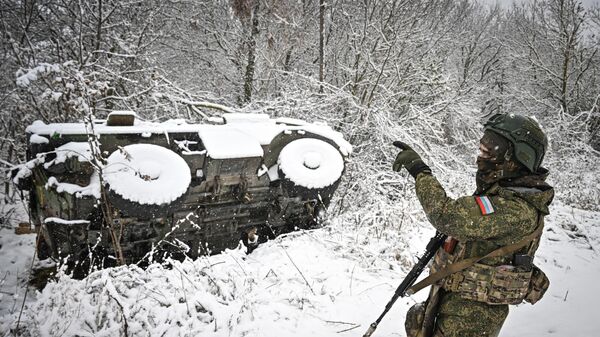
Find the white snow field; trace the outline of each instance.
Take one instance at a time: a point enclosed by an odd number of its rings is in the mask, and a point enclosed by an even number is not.
[[[194,261],[174,262],[170,268],[155,264],[144,270],[134,265],[96,271],[84,280],[75,280],[63,274],[40,293],[30,289],[19,324],[23,336],[121,336],[217,336],[258,336],[262,337],[311,336],[362,336],[369,324],[377,318],[417,255],[421,253],[433,229],[421,219],[404,227],[404,239],[410,243],[406,251],[399,248],[406,246],[390,239],[365,238],[366,228],[336,220],[321,229],[292,233],[262,245],[249,256],[241,248]],[[534,306],[527,304],[513,306],[501,336],[545,336],[586,337],[597,336],[600,329],[596,306],[600,301],[597,281],[600,276],[600,265],[597,245],[600,241],[600,214],[555,204],[548,218],[543,241],[535,260],[550,277],[551,286],[544,298]],[[0,236],[1,291],[0,296],[0,330],[3,336],[10,336],[16,327],[24,294],[25,280],[33,254],[33,235],[15,235],[9,229],[1,229]],[[403,322],[408,306],[423,299],[428,291],[424,290],[413,297],[400,299],[379,326],[374,336],[404,336]]]

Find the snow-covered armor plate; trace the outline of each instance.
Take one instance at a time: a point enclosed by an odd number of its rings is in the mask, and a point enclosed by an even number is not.
[[[227,248],[234,248],[241,242],[249,244],[248,233],[258,232],[259,241],[299,228],[305,228],[318,223],[320,210],[328,205],[343,173],[345,160],[351,152],[351,145],[327,125],[291,119],[272,119],[262,114],[226,114],[206,124],[189,124],[182,120],[154,123],[137,120],[133,112],[112,112],[107,120],[97,120],[92,123],[45,124],[38,121],[28,127],[28,162],[15,172],[14,179],[23,190],[29,191],[31,219],[40,233],[38,251],[39,257],[68,258],[75,263],[89,256],[120,257],[127,263],[154,258],[149,252],[157,252],[194,258],[200,255],[217,253]]]

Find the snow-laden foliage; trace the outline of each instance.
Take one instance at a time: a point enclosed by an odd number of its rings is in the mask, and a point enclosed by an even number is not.
[[[176,261],[162,265],[154,264],[145,269],[132,265],[96,271],[84,280],[75,280],[61,273],[42,292],[31,295],[21,318],[17,336],[111,336],[118,335],[139,336],[180,336],[184,335],[280,337],[305,336],[325,337],[334,335],[353,336],[362,333],[380,312],[402,278],[407,267],[414,262],[414,255],[423,249],[426,237],[434,231],[423,221],[412,222],[407,235],[384,238],[366,235],[366,228],[352,223],[335,220],[324,228],[282,236],[261,246],[250,255],[246,255],[243,249],[230,250],[218,255],[180,262]],[[600,218],[599,213],[579,210],[556,203],[547,219],[547,228],[535,261],[551,278],[551,286],[543,300],[534,306],[527,304],[514,307],[501,336],[547,336],[551,331],[559,335],[592,336],[599,327],[593,310],[582,310],[599,299],[600,293],[593,291],[595,279],[600,273],[596,246],[600,239],[600,233],[594,225]],[[427,295],[424,291],[413,297],[399,300],[377,331],[378,336],[403,336],[403,319],[408,307]],[[15,332],[18,310],[14,310],[0,319],[0,329]],[[2,295],[3,302],[14,307],[20,305],[22,298]],[[6,254],[0,259],[5,263],[10,255],[19,263],[24,263],[15,254]],[[421,218],[417,213],[405,210],[408,217]],[[410,248],[399,241],[410,240]],[[7,232],[0,232],[0,238],[7,237]],[[11,249],[19,248],[13,243],[9,243]]]
[[[61,273],[37,296],[38,300],[21,317],[22,335],[109,336],[121,335],[136,336],[166,336],[195,335],[218,336],[296,336],[299,332],[323,336],[358,326],[355,320],[339,321],[340,310],[357,317],[362,314],[351,307],[342,309],[351,297],[362,298],[371,291],[372,283],[381,283],[379,287],[387,289],[393,286],[393,278],[398,276],[399,266],[395,260],[385,261],[372,252],[359,246],[348,246],[347,242],[353,239],[348,232],[338,232],[333,227],[323,230],[295,233],[268,243],[251,255],[246,255],[244,249],[231,250],[216,256],[204,257],[194,261],[172,261],[142,269],[134,265],[95,271],[84,280],[75,280]]]
[[[520,306],[510,316],[502,336],[593,335],[599,328],[589,304],[600,301],[594,282],[598,277],[598,216],[600,195],[598,98],[600,94],[599,9],[581,8],[575,0],[534,1],[513,6],[486,8],[469,1],[344,1],[327,3],[324,20],[324,82],[317,82],[318,59],[318,1],[243,1],[243,11],[234,11],[227,0],[209,2],[161,1],[130,2],[102,1],[37,2],[3,1],[0,22],[4,40],[0,76],[0,161],[6,182],[9,168],[25,161],[25,126],[38,119],[48,122],[78,120],[91,113],[100,118],[114,110],[134,110],[140,118],[155,121],[178,117],[197,122],[225,112],[257,113],[326,122],[352,143],[354,150],[327,214],[325,228],[271,241],[247,256],[240,249],[195,261],[173,262],[171,266],[153,265],[144,270],[131,266],[99,271],[80,281],[62,275],[39,294],[29,294],[18,331],[24,335],[119,335],[127,329],[128,335],[307,336],[358,335],[374,320],[431,232],[414,194],[412,177],[390,170],[397,151],[390,143],[402,139],[420,153],[452,197],[474,192],[475,159],[483,121],[494,111],[521,113],[537,118],[550,139],[550,147],[543,165],[550,170],[549,182],[556,187],[556,195],[537,260],[553,281],[547,297],[534,307]],[[0,215],[0,230],[0,256],[3,268],[0,326],[4,332],[16,328],[29,261],[21,257],[32,251],[33,239],[16,239],[10,234],[16,221],[27,218],[15,190],[6,186],[1,190]],[[401,300],[378,331],[383,336],[402,335],[402,318],[413,299]]]
[[[373,320],[424,244],[424,238],[432,234],[414,194],[412,178],[403,173],[393,173],[390,168],[397,150],[390,143],[398,138],[410,143],[431,166],[451,196],[470,194],[474,188],[475,158],[482,120],[481,111],[462,103],[447,107],[453,113],[441,118],[435,110],[413,107],[404,114],[394,113],[376,107],[362,108],[354,104],[351,96],[298,94],[281,101],[256,102],[251,108],[255,111],[272,111],[276,117],[298,117],[325,121],[341,130],[355,147],[342,182],[332,203],[325,228],[312,232],[299,233],[267,243],[248,256],[240,249],[195,261],[173,262],[171,266],[153,265],[144,270],[134,266],[97,271],[84,280],[75,280],[63,275],[27,304],[21,321],[20,334],[36,336],[50,330],[52,335],[115,335],[127,331],[128,335],[177,335],[190,333],[214,336],[270,336],[329,335],[350,329],[342,334],[354,335]],[[586,262],[588,258],[555,262],[558,252],[571,249],[574,256],[593,253],[598,237],[593,225],[597,219],[598,201],[598,154],[586,141],[585,114],[578,123],[538,118],[550,138],[551,147],[544,165],[551,171],[550,182],[557,187],[557,195],[539,260],[554,282],[541,312],[551,312],[569,296],[569,306],[576,306],[590,296],[580,292],[574,277],[584,281],[596,270]],[[402,330],[397,319],[391,319],[377,331],[385,336]],[[403,315],[413,299],[400,301],[392,313]],[[2,323],[4,327],[14,329],[18,309]],[[507,331],[530,331],[509,320]],[[344,119],[344,112],[365,116],[359,120]],[[592,209],[589,213],[578,211],[572,207]],[[552,329],[564,331],[567,322]],[[589,333],[582,325],[579,336]],[[529,311],[528,307],[518,307],[518,311]],[[566,271],[572,278],[562,279]]]

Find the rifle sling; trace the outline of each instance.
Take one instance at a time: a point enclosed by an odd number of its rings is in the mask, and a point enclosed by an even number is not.
[[[505,256],[515,252],[537,238],[540,237],[543,231],[543,227],[540,223],[536,230],[519,241],[515,243],[501,247],[481,257],[473,257],[465,259],[449,265],[445,268],[435,273],[431,274],[407,290],[406,294],[411,295],[426,287],[431,285],[448,276],[457,272],[459,272],[467,268],[484,259]]]

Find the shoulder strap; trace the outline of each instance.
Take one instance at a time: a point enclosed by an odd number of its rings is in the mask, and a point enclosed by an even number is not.
[[[529,244],[531,242],[537,238],[540,237],[543,231],[543,227],[540,223],[537,228],[530,234],[524,237],[519,241],[515,243],[501,247],[481,257],[473,257],[462,260],[452,264],[441,270],[428,276],[407,290],[406,294],[411,295],[430,285],[431,285],[444,278],[450,275],[463,270],[484,259],[505,256],[510,254]]]
[[[528,247],[527,248],[527,254],[531,256],[533,256],[539,245],[541,238],[541,233],[539,236],[532,240]],[[538,227],[543,227],[544,225],[544,217],[538,210],[537,215],[537,219]]]

